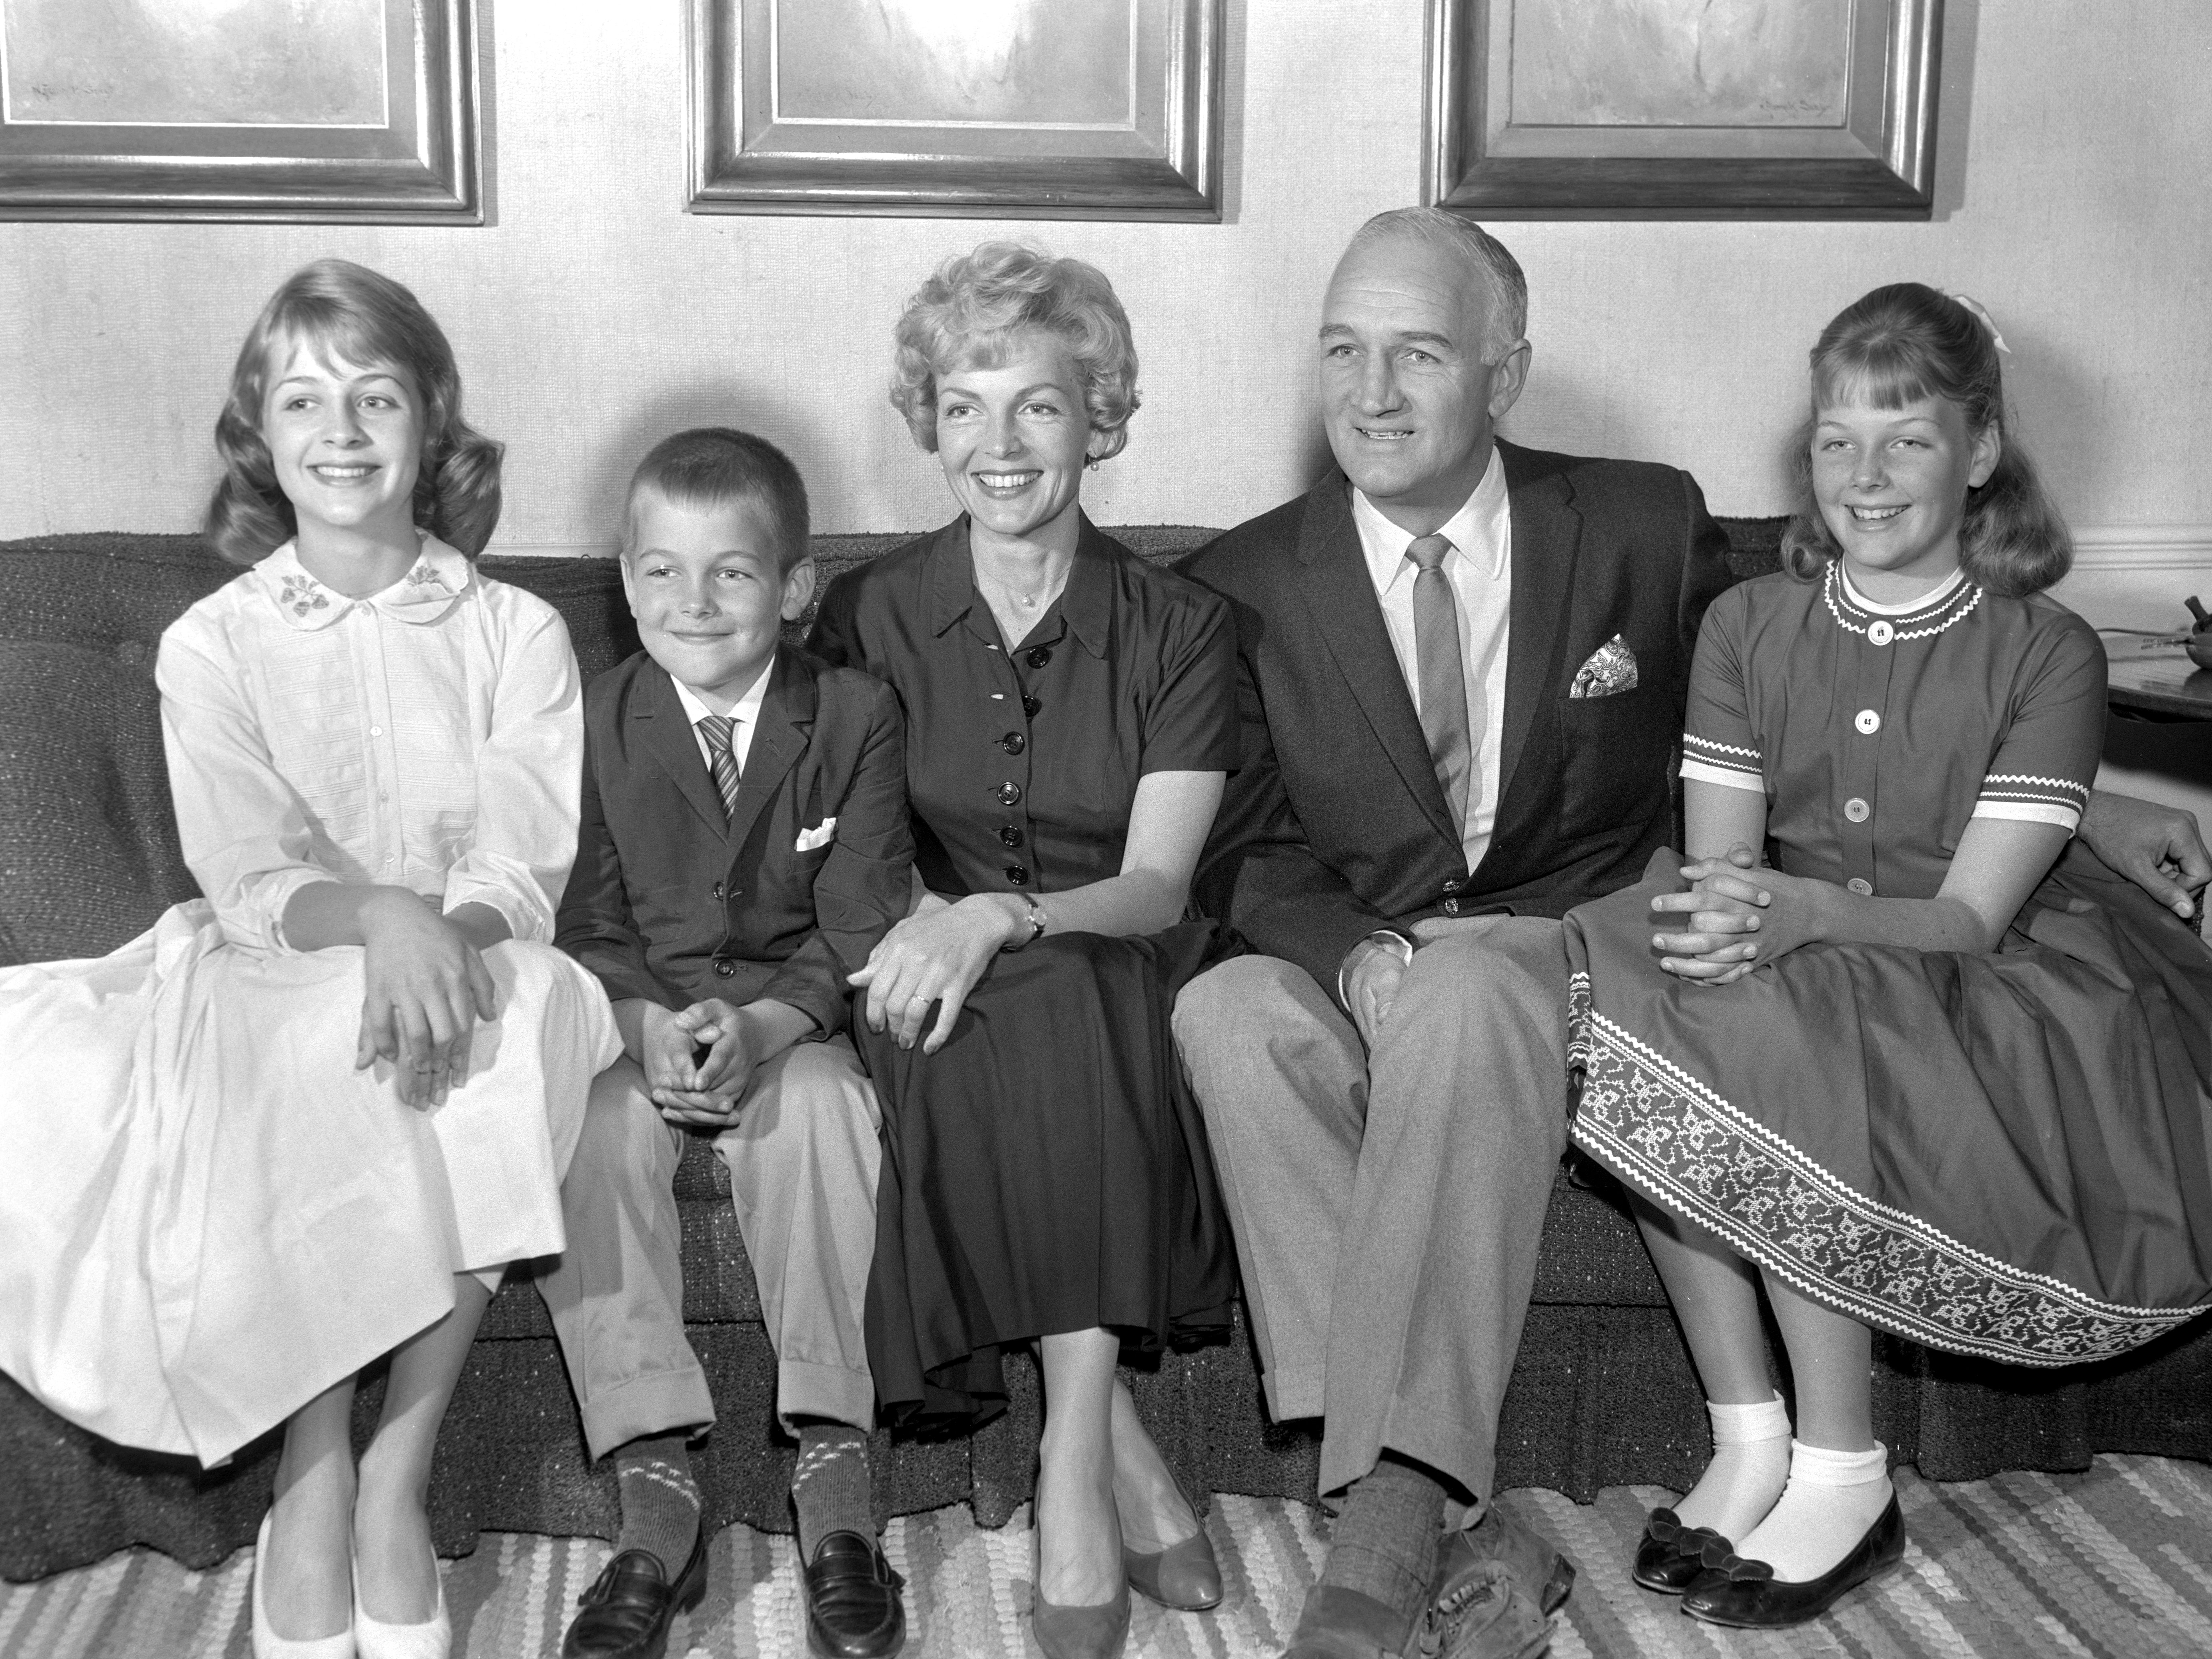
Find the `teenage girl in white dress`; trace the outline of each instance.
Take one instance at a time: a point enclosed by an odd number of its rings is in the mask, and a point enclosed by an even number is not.
[[[0,971],[0,1040],[15,1085],[0,1095],[0,1365],[60,1415],[113,1441],[219,1463],[279,1423],[286,1433],[253,1581],[253,1649],[265,1659],[433,1659],[450,1641],[425,1508],[433,1443],[481,1315],[507,1263],[563,1248],[558,1190],[592,1078],[621,1048],[602,994],[549,940],[576,841],[581,738],[580,679],[561,617],[539,599],[478,575],[471,562],[498,516],[500,447],[461,421],[459,378],[445,337],[408,289],[363,267],[327,259],[296,273],[268,303],[243,345],[216,436],[228,469],[207,515],[210,542],[248,569],[182,615],[163,635],[155,672],[182,851],[203,892],[109,957]],[[349,1432],[356,1373],[390,1356],[382,1418],[356,1471]]]

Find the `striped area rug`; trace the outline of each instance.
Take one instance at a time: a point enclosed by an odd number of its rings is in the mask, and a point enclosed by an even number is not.
[[[2212,1653],[2212,1468],[2154,1459],[2109,1455],[2082,1475],[2008,1474],[1984,1482],[1937,1486],[1904,1470],[1899,1479],[1911,1540],[1905,1565],[1815,1624],[1783,1633],[1726,1632],[1680,1617],[1675,1602],[1635,1589],[1626,1569],[1646,1510],[1668,1497],[1655,1488],[1610,1489],[1589,1507],[1540,1490],[1511,1492],[1500,1501],[1567,1552],[1582,1568],[1576,1594],[1554,1630],[1555,1659],[1811,1659],[1831,1655],[1858,1659],[2200,1659]],[[251,1552],[200,1574],[140,1550],[30,1586],[0,1586],[0,1659],[250,1659],[246,1609]],[[1221,1611],[1193,1617],[1136,1603],[1132,1659],[1239,1659],[1279,1653],[1327,1545],[1322,1522],[1302,1505],[1224,1495],[1208,1522],[1230,1591]],[[1023,1520],[992,1534],[957,1508],[893,1522],[886,1549],[909,1583],[910,1654],[917,1659],[995,1659],[1036,1653],[1027,1628],[1032,1540]],[[569,1609],[608,1556],[601,1541],[488,1534],[475,1556],[446,1565],[458,1655],[473,1659],[552,1659]],[[793,1541],[732,1527],[714,1542],[706,1601],[678,1625],[669,1652],[697,1659],[801,1659],[805,1646]]]

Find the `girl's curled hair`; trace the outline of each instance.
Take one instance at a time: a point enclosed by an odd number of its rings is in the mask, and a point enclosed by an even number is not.
[[[913,296],[896,325],[894,376],[890,396],[923,450],[935,452],[937,376],[939,367],[996,364],[1016,332],[1037,328],[1059,337],[1071,353],[1093,436],[1089,453],[1099,461],[1118,453],[1127,443],[1127,423],[1141,400],[1135,382],[1139,366],[1128,319],[1109,280],[1095,266],[1072,258],[1053,258],[1034,248],[1009,241],[988,241],[967,254],[947,258]]]
[[[419,402],[422,447],[413,507],[415,524],[472,558],[488,542],[501,510],[500,471],[503,446],[472,428],[461,416],[461,386],[451,347],[438,325],[408,288],[376,271],[343,259],[325,258],[309,264],[286,280],[264,307],[240,348],[215,436],[226,470],[208,506],[203,532],[212,547],[234,563],[253,564],[296,534],[296,514],[281,489],[261,428],[270,377],[301,345],[347,365],[390,367],[407,377]]]
[[[1956,404],[1975,437],[1994,429],[2001,443],[1998,460],[1986,482],[1969,489],[1960,532],[1960,564],[1969,579],[1997,593],[2018,598],[2043,590],[2066,574],[2073,556],[2070,534],[2041,487],[2032,461],[2009,429],[1997,350],[1991,330],[1969,307],[1924,284],[1908,283],[1880,287],[1860,298],[1826,325],[1810,355],[1813,413],[1800,429],[1790,456],[1796,507],[1781,543],[1784,565],[1800,580],[1817,580],[1842,550],[1822,518],[1814,495],[1811,441],[1818,409],[1843,397],[1862,398],[1878,409],[1901,409],[1926,397]]]

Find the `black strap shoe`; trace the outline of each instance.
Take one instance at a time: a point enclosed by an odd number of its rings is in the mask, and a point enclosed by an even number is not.
[[[1858,1544],[1831,1571],[1808,1582],[1776,1580],[1770,1563],[1729,1554],[1699,1577],[1685,1595],[1683,1611],[1705,1622],[1740,1628],[1779,1628],[1806,1622],[1825,1612],[1845,1594],[1902,1560],[1905,1540],[1900,1506],[1895,1496]]]
[[[905,1620],[900,1593],[903,1581],[890,1565],[875,1539],[842,1529],[824,1536],[802,1573],[807,1606],[808,1647],[817,1659],[886,1659],[900,1651],[905,1638]]]
[[[703,1526],[690,1556],[672,1585],[661,1561],[650,1552],[633,1549],[617,1553],[579,1601],[580,1612],[568,1627],[562,1648],[562,1659],[664,1659],[671,1623],[678,1613],[689,1611],[702,1599],[706,1589],[708,1541]]]
[[[1709,1528],[1685,1528],[1674,1510],[1664,1507],[1651,1511],[1634,1559],[1631,1577],[1638,1586],[1665,1595],[1680,1595],[1707,1570],[1705,1555],[1708,1548],[1716,1548],[1715,1563],[1734,1553],[1732,1542]]]

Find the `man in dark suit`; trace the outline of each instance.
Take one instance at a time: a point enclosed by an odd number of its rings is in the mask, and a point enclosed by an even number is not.
[[[633,480],[623,554],[623,580],[646,649],[591,683],[578,856],[560,912],[556,942],[598,975],[612,1000],[626,1054],[596,1080],[562,1195],[568,1248],[540,1285],[568,1360],[592,1456],[614,1453],[621,1479],[624,1533],[563,1642],[568,1659],[657,1657],[672,1616],[702,1592],[705,1545],[684,1441],[715,1417],[704,1377],[683,1331],[679,1220],[671,1187],[688,1127],[714,1131],[778,1365],[777,1413],[801,1441],[795,1486],[812,1651],[853,1656],[895,1653],[904,1634],[896,1581],[875,1540],[865,1447],[875,1401],[860,1322],[874,1244],[880,1113],[845,1029],[851,996],[846,981],[908,905],[911,860],[900,711],[888,687],[778,643],[780,624],[803,611],[814,586],[804,486],[783,454],[750,434],[716,428],[677,434],[654,448]]]
[[[1449,1519],[1453,1650],[1518,1655],[1537,1643],[1573,1571],[1543,1545],[1486,1514],[1498,1409],[1516,1350],[1553,1176],[1565,1143],[1565,960],[1558,918],[1577,902],[1632,882],[1670,832],[1668,762],[1702,611],[1729,580],[1724,539],[1689,477],[1669,468],[1525,451],[1493,438],[1528,373],[1525,279],[1508,251],[1465,220],[1426,208],[1379,216],[1354,238],[1327,291],[1320,337],[1324,420],[1339,469],[1305,495],[1227,533],[1185,567],[1232,601],[1238,624],[1244,747],[1197,883],[1200,899],[1261,952],[1222,965],[1185,990],[1175,1020],[1227,1190],[1273,1414],[1326,1417],[1320,1486],[1346,1497],[1327,1568],[1305,1606],[1294,1655],[1398,1654],[1428,1607]]]

